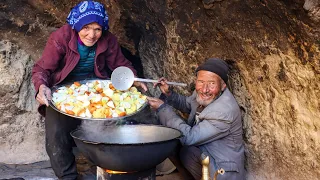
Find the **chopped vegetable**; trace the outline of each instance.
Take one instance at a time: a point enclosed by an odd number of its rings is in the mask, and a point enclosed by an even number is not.
[[[82,84],[79,82],[74,82],[70,87],[64,86],[57,89],[53,94],[52,100],[54,104],[59,110],[71,115],[87,118],[103,118],[122,117],[136,112],[147,102],[146,97],[139,92],[136,87],[132,87],[126,91],[119,91],[114,88],[110,81],[106,80],[97,80],[95,81],[89,82]]]

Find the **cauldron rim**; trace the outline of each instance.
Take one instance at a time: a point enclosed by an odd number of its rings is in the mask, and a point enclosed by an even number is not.
[[[85,140],[84,138],[76,137],[74,134],[79,131],[83,131],[82,130],[81,128],[78,128],[70,132],[70,134],[73,138],[81,141],[88,144],[100,145],[117,146],[129,146],[127,145],[134,146],[139,146],[149,144],[156,144],[170,141],[174,141],[182,137],[183,137],[183,135],[181,131],[177,129],[161,125],[142,124],[136,124],[138,125],[121,125],[124,126],[146,126],[159,127],[171,129],[177,131],[180,135],[171,139],[158,141],[153,142],[139,143],[116,143],[100,142],[96,142],[89,140]]]

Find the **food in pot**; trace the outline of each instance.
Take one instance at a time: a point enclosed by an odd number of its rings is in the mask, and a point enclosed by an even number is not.
[[[59,110],[68,114],[85,118],[110,118],[126,116],[136,112],[146,103],[146,96],[141,94],[136,87],[132,87],[126,91],[122,91],[116,90],[113,86],[110,81],[106,80],[97,80],[81,84],[75,81],[70,87],[64,86],[59,88],[54,92],[52,96],[52,100],[54,104]]]

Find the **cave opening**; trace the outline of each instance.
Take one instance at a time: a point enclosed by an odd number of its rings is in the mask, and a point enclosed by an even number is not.
[[[122,46],[121,45],[121,50],[126,59],[128,59],[132,64],[137,72],[138,77],[144,78],[143,65],[142,67],[141,57],[140,59],[139,55],[135,55],[131,53],[128,49]]]
[[[134,53],[132,52],[127,48],[123,46],[121,46],[121,50],[123,54],[132,64],[137,72],[138,77],[144,78],[144,74],[142,62],[139,54],[139,43],[141,39],[142,35],[142,32],[138,24],[137,24],[131,19],[129,14],[125,14],[127,15],[122,16],[122,20],[124,25],[125,35],[128,39],[130,41],[131,41],[134,47],[135,52]]]

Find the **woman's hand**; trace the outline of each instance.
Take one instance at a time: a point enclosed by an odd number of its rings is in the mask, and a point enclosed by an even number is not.
[[[156,110],[163,104],[165,103],[161,100],[157,98],[149,97],[147,97],[148,102],[150,106],[153,110]]]
[[[42,84],[41,86],[40,84],[38,95],[37,93],[36,99],[41,105],[46,104],[44,105],[49,106],[49,101],[50,101],[52,97],[51,96],[51,92],[50,87],[49,89],[46,85]]]
[[[154,83],[154,87],[153,85],[154,89],[156,86],[160,86],[159,87],[162,93],[166,95],[166,96],[170,96],[171,92],[169,88],[169,85],[167,83],[167,79],[166,79],[163,77],[159,79],[157,83]]]
[[[145,84],[145,83],[137,81],[136,81],[132,84],[136,87],[141,87],[145,92],[149,90],[148,89],[146,85]]]

